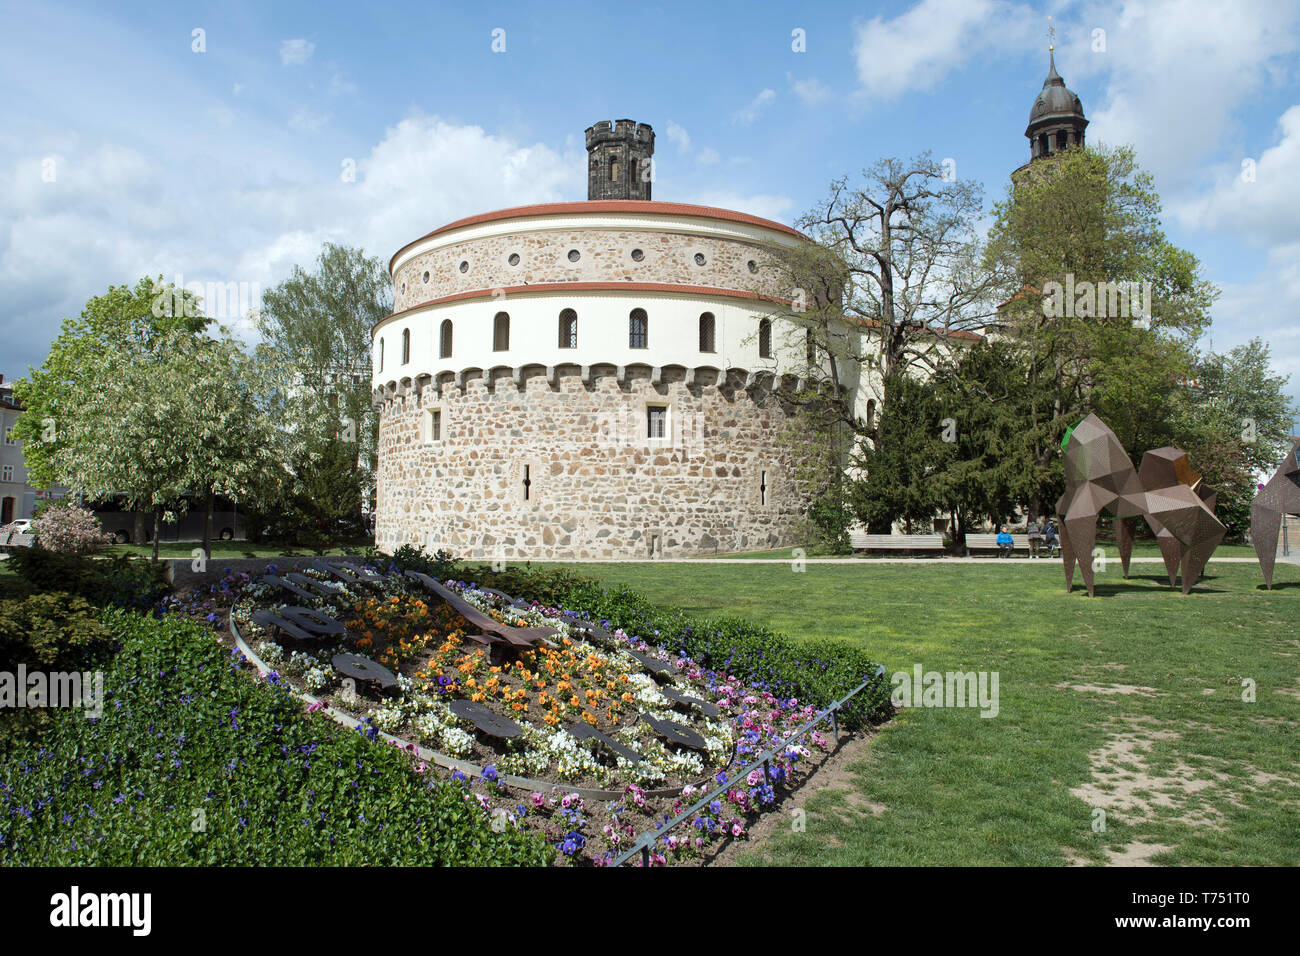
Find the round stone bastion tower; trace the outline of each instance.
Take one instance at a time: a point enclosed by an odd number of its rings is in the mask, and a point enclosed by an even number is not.
[[[482,560],[623,559],[694,556],[788,546],[803,523],[807,499],[796,468],[808,453],[788,391],[807,387],[808,361],[803,335],[788,318],[792,292],[778,286],[766,250],[809,241],[801,233],[775,222],[725,209],[650,200],[654,133],[646,124],[599,122],[585,132],[589,155],[588,200],[517,207],[475,215],[442,226],[399,249],[390,262],[396,310],[373,328],[373,391],[379,414],[376,543],[387,552],[407,544]]]

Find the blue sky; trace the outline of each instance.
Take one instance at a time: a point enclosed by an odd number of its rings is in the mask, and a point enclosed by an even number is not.
[[[921,0],[907,3],[467,4],[426,3],[1,4],[0,77],[7,95],[0,149],[0,371],[13,378],[42,361],[61,319],[110,285],[152,274],[265,288],[312,259],[324,240],[360,245],[385,259],[405,242],[453,218],[520,203],[585,198],[583,130],[598,119],[633,118],[657,130],[655,197],[730,207],[790,222],[825,194],[832,177],[855,174],[879,158],[931,151],[983,185],[989,203],[1002,196],[1009,172],[1029,157],[1024,123],[1046,72],[1048,16],[1057,29],[1057,66],[1090,118],[1089,142],[1132,143],[1157,180],[1169,237],[1195,253],[1224,294],[1214,311],[1213,346],[1219,350],[1260,334],[1300,395],[1300,4],[1279,2],[1070,2],[1026,4],[993,0]],[[806,52],[791,49],[794,30],[804,31]],[[504,30],[505,52],[492,51],[495,29]],[[354,183],[340,175],[350,159],[357,167]],[[1242,178],[1242,160],[1254,162],[1254,179]]]

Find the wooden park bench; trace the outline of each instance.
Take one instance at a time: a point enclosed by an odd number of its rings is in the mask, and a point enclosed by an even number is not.
[[[859,532],[853,532],[849,534],[852,551],[870,551],[874,550],[943,552],[945,546],[942,534],[917,534],[911,535],[871,534]]]
[[[999,547],[996,541],[997,534],[968,534],[966,536],[966,552],[968,556],[974,551],[981,550],[988,550],[997,551]],[[1028,553],[1030,549],[1028,534],[1012,534],[1013,544],[1013,551],[1024,551]],[[1044,538],[1040,543],[1040,552],[1049,552],[1054,551],[1059,554],[1059,541],[1050,551]]]

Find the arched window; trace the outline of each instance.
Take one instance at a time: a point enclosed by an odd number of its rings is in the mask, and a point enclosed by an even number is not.
[[[715,318],[712,312],[705,312],[700,315],[699,322],[699,351],[710,353],[715,352]]]
[[[1049,152],[1049,145],[1048,136],[1045,132],[1039,135],[1039,156],[1046,156]]]
[[[634,157],[630,161],[630,178],[633,183],[637,182],[638,178],[638,159]]]
[[[1068,130],[1063,130],[1058,133],[1057,144],[1058,151],[1068,148]]]
[[[493,347],[494,351],[505,351],[509,349],[510,318],[508,313],[503,311],[496,314],[494,318]]]
[[[568,308],[559,313],[559,348],[577,348],[578,318],[575,310]]]
[[[402,333],[402,364],[407,364],[410,360],[410,329],[404,329]]]
[[[617,155],[611,157],[610,168],[610,181],[615,183],[618,179],[618,173],[619,159]]]
[[[876,401],[874,398],[868,400],[866,408],[866,424],[868,428],[874,427],[874,423],[876,410]]]
[[[643,349],[648,347],[648,316],[644,309],[638,308],[631,311],[629,318],[629,347],[635,349]]]
[[[772,322],[768,319],[761,319],[759,329],[759,352],[761,358],[772,358]]]
[[[382,373],[384,365],[384,339],[381,337],[378,342],[378,371]]]
[[[450,358],[452,354],[452,320],[446,319],[441,323],[440,332],[440,358]]]

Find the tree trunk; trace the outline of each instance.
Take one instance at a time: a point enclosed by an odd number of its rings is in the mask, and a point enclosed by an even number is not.
[[[159,541],[161,532],[161,528],[163,509],[156,506],[154,514],[154,521],[152,558],[155,563],[159,558]]]
[[[206,497],[204,522],[202,540],[202,549],[205,560],[211,558],[211,542],[213,521],[214,495],[210,489]]]

